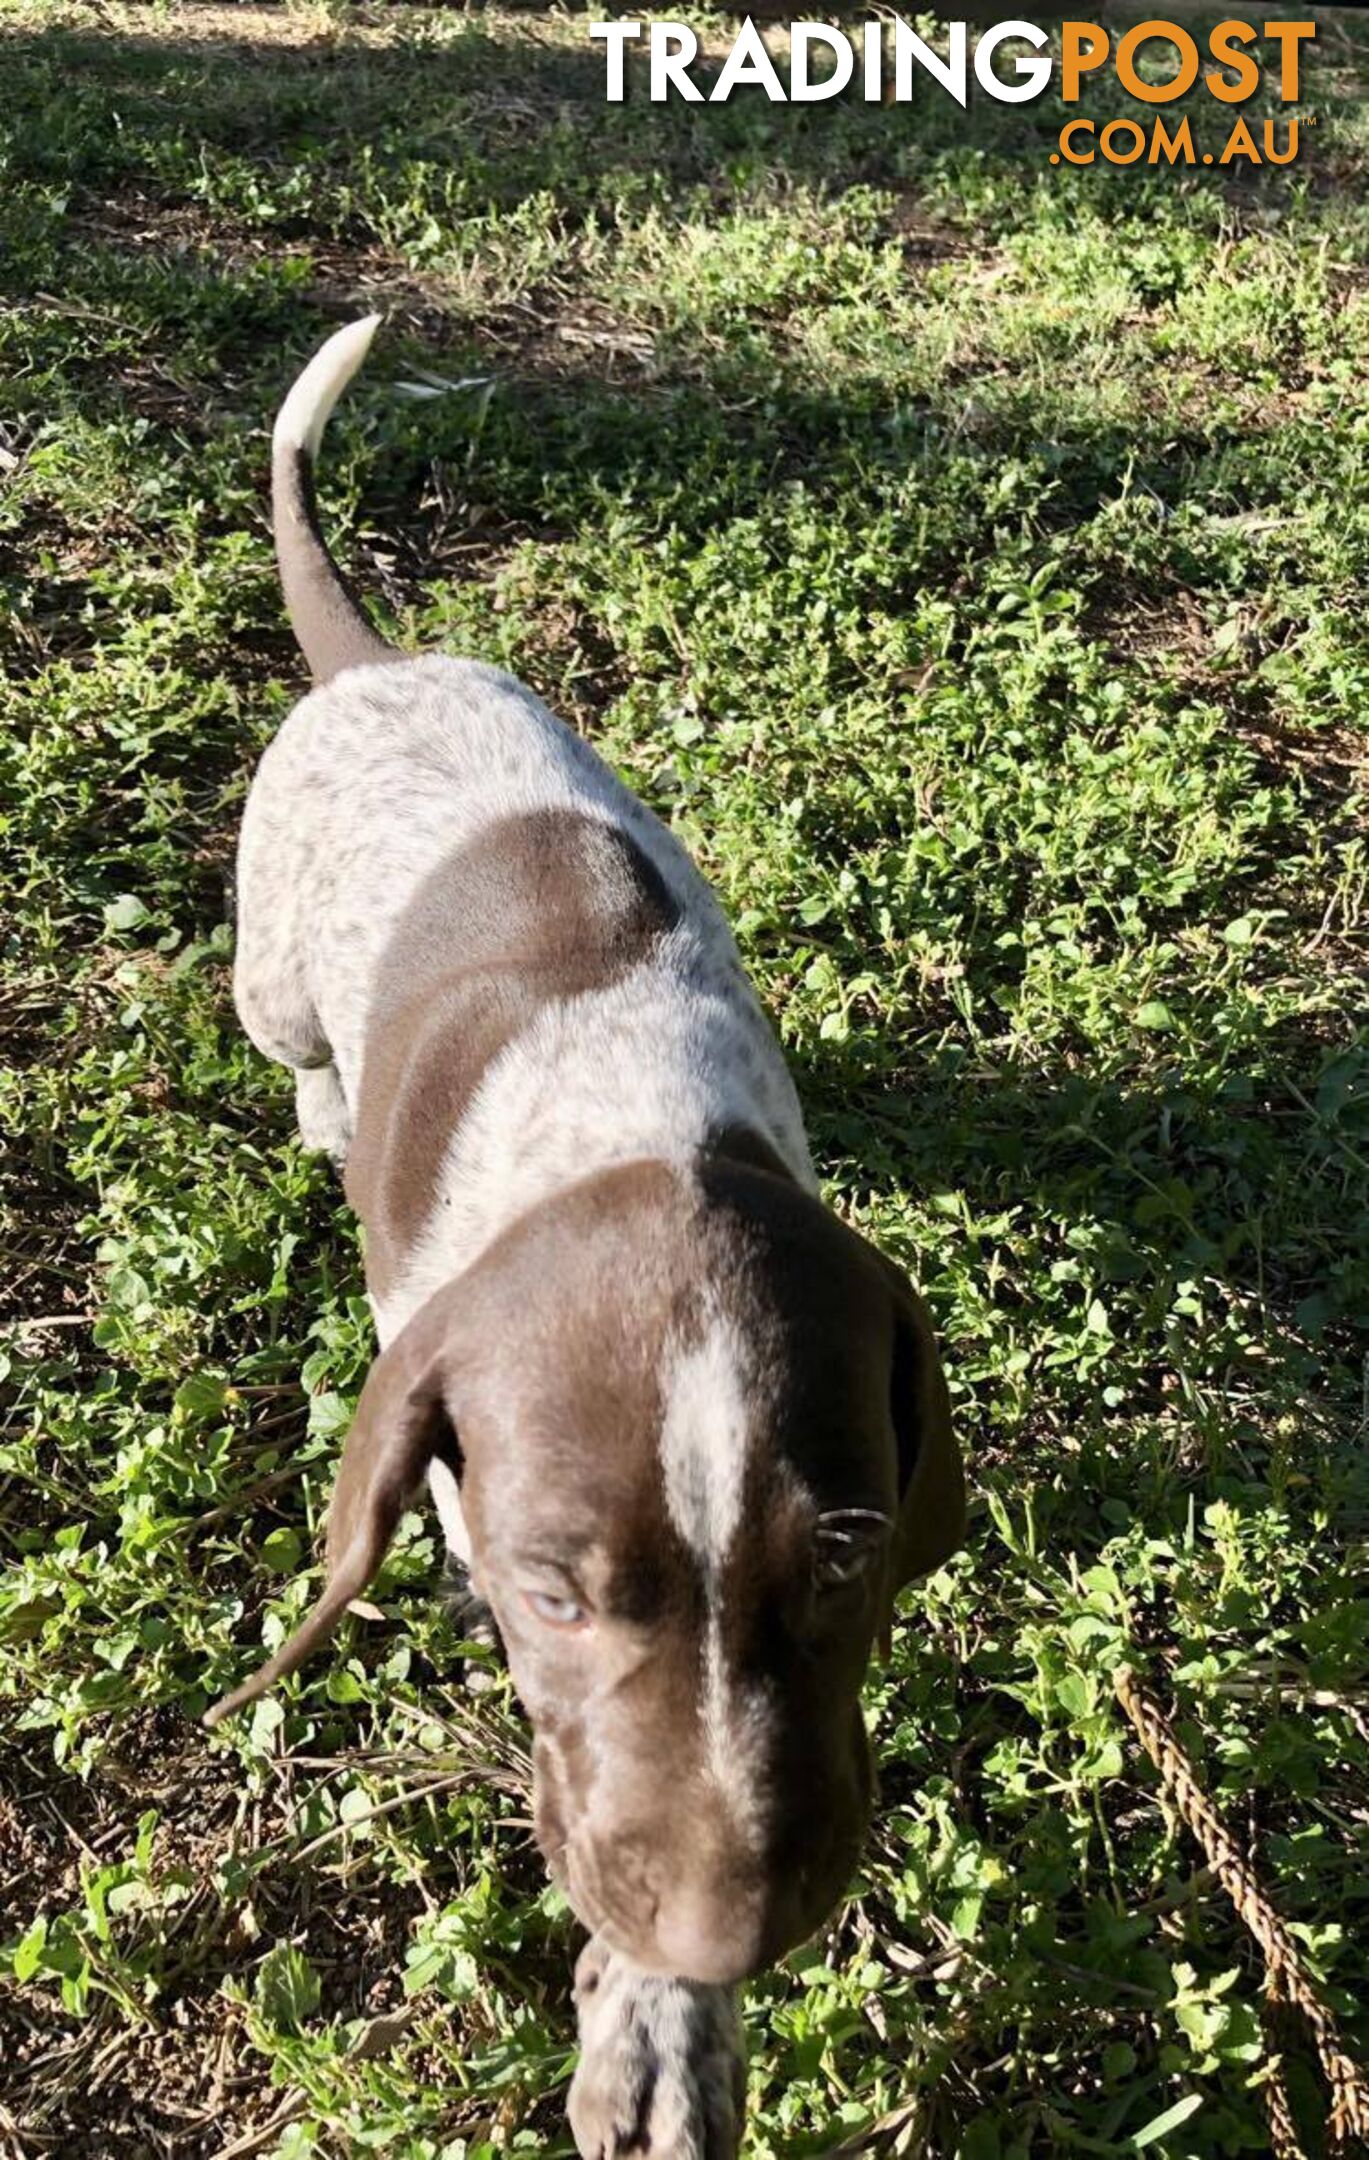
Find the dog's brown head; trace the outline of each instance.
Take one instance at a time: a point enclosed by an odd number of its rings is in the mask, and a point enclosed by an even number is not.
[[[811,1933],[831,1907],[855,1863],[873,1784],[858,1695],[871,1647],[902,1584],[944,1560],[963,1534],[963,1487],[939,1364],[923,1308],[899,1272],[787,1179],[719,1154],[687,1177],[659,1163],[637,1163],[589,1178],[519,1220],[467,1274],[432,1299],[374,1365],[349,1436],[328,1526],[330,1586],[298,1637],[249,1687],[253,1692],[302,1660],[371,1576],[429,1460],[441,1456],[459,1477],[476,1589],[493,1607],[534,1732],[537,1836],[580,1919],[639,1964],[703,1981],[730,1981],[760,1967]]]

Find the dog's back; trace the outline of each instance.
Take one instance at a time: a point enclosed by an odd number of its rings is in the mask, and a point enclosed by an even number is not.
[[[368,627],[328,557],[313,510],[312,459],[328,410],[370,343],[362,324],[332,339],[290,393],[278,422],[273,473],[277,545],[292,622],[321,684],[293,710],[261,762],[245,813],[239,852],[240,934],[234,987],[244,1026],[269,1056],[335,1075],[349,1196],[368,1228],[367,1276],[383,1342],[524,1209],[577,1177],[637,1157],[685,1162],[724,1129],[754,1130],[800,1183],[813,1182],[797,1099],[778,1047],[744,977],[724,915],[683,849],[578,736],[515,679],[482,663],[394,652]]]

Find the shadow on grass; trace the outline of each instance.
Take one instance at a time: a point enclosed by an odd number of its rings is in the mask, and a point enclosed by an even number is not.
[[[16,96],[6,124],[14,170],[30,190],[11,199],[11,282],[30,304],[31,378],[76,418],[190,437],[260,499],[265,434],[276,389],[325,326],[396,274],[411,359],[454,374],[510,364],[476,446],[460,400],[386,409],[365,452],[369,521],[385,533],[359,573],[401,606],[413,576],[484,576],[490,552],[573,521],[578,502],[627,497],[646,520],[700,538],[722,518],[755,516],[788,481],[802,481],[816,511],[926,471],[929,498],[953,493],[963,507],[898,586],[872,582],[867,605],[888,612],[927,592],[951,591],[996,540],[991,479],[1014,459],[1040,471],[1043,530],[1089,519],[1126,479],[1169,511],[1206,492],[1251,435],[1279,432],[1284,465],[1310,422],[1205,417],[1140,443],[1072,385],[997,385],[997,404],[969,421],[956,373],[913,389],[874,378],[821,388],[765,351],[685,333],[648,357],[617,351],[618,382],[573,349],[493,329],[399,260],[434,205],[455,220],[525,201],[532,183],[554,196],[567,228],[629,205],[680,208],[701,192],[715,213],[756,190],[891,188],[899,202],[871,216],[896,236],[922,183],[948,219],[917,226],[910,254],[953,256],[952,193],[1003,231],[1016,215],[1000,189],[1024,184],[1060,115],[1053,107],[956,109],[931,91],[907,108],[775,108],[746,99],[707,108],[603,106],[601,56],[514,36],[520,65],[510,80],[510,42],[471,25],[445,46],[416,35],[376,50],[332,40],[285,47],[217,37],[183,43],[151,33],[118,40],[60,28],[3,39]],[[964,1062],[920,1077],[910,1103],[877,1057],[824,1044],[798,1053],[804,1091],[825,1149],[859,1152],[870,1174],[945,1181],[986,1209],[1015,1194],[1055,1212],[1101,1211],[1123,1248],[1135,1250],[1130,1196],[1146,1185],[1172,1250],[1166,1269],[1224,1269],[1245,1288],[1277,1291],[1314,1328],[1336,1323],[1364,1290],[1363,1272],[1340,1273],[1329,1296],[1316,1262],[1331,1248],[1345,1147],[1287,1091],[1315,1099],[1332,1053],[1309,1032],[1202,1100],[1177,1078],[1173,1095],[1139,1095],[1069,1072],[1052,1082],[977,1080]],[[70,576],[35,568],[20,529],[0,567],[40,632],[40,653],[18,654],[18,677],[65,644],[75,656],[122,626],[116,593],[79,612]],[[299,670],[287,629],[262,629],[276,612],[263,555],[260,592],[240,587],[186,660],[240,677],[245,656],[292,679]],[[419,495],[433,466],[471,467],[498,505],[457,561]],[[1273,1252],[1258,1237],[1262,1187],[1306,1175],[1307,1224]],[[151,759],[166,775],[241,761],[229,714],[222,744],[159,742]],[[108,791],[90,787],[87,814],[53,836],[54,848],[84,862],[106,819]],[[1110,176],[1089,181],[1079,199],[1096,215],[1134,219],[1139,195]],[[826,843],[844,855],[872,837],[846,823]],[[219,908],[216,864],[202,883],[207,923]],[[148,545],[142,528],[112,537],[115,553]],[[111,892],[125,867],[117,850],[105,862]]]
[[[1044,183],[1046,155],[1067,116],[1109,116],[1120,103],[1114,86],[1096,106],[1064,107],[1054,92],[1023,106],[991,100],[971,76],[965,111],[918,72],[907,104],[867,105],[859,87],[816,105],[770,104],[762,94],[740,91],[724,104],[647,103],[647,71],[640,51],[629,55],[629,96],[619,105],[606,102],[604,50],[587,38],[575,46],[540,36],[536,18],[503,17],[494,33],[466,15],[456,35],[435,35],[422,10],[388,20],[383,47],[346,33],[299,34],[287,22],[277,40],[244,34],[167,37],[155,27],[110,35],[61,24],[9,33],[3,47],[26,95],[12,100],[7,130],[23,166],[89,187],[135,167],[144,144],[167,175],[194,173],[200,151],[258,157],[265,172],[296,177],[295,230],[325,205],[300,177],[306,158],[335,183],[339,211],[356,202],[359,152],[381,165],[439,161],[492,202],[520,202],[531,186],[557,191],[570,209],[656,199],[703,186],[717,208],[765,176],[777,186],[816,185],[838,194],[874,186],[904,188],[949,155],[963,183],[980,167],[977,210],[1012,216],[1001,186],[1019,184],[1026,159]],[[1363,61],[1369,31],[1343,12],[1310,52],[1304,103],[1314,102],[1322,123],[1350,105],[1340,73]],[[1267,168],[1258,175],[1219,170],[1159,177],[1217,198],[1284,192],[1287,176]],[[1103,169],[1070,175],[1091,207],[1129,219],[1138,198],[1137,173]],[[244,190],[288,237],[292,209],[288,186],[281,202]],[[697,71],[705,90],[720,65],[731,32],[721,32]],[[1252,119],[1281,109],[1264,85],[1243,112]],[[1212,111],[1200,92],[1166,108],[1167,117]],[[1215,6],[1191,17],[1195,36],[1225,18]],[[1311,172],[1313,184],[1344,187],[1351,176]],[[1261,53],[1278,75],[1272,46]]]

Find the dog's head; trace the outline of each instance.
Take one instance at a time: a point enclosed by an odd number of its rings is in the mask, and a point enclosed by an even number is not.
[[[376,1570],[401,1513],[434,1455],[456,1473],[472,1549],[472,1584],[494,1610],[533,1730],[537,1837],[580,1919],[638,1964],[703,1981],[730,1981],[762,1966],[813,1932],[855,1864],[873,1783],[858,1691],[899,1586],[945,1559],[963,1534],[963,1488],[940,1369],[924,1310],[901,1274],[786,1178],[719,1156],[688,1177],[646,1162],[592,1177],[521,1219],[463,1276],[434,1297],[375,1363],[348,1440],[328,1525],[330,1585],[307,1625],[258,1681],[297,1665]]]

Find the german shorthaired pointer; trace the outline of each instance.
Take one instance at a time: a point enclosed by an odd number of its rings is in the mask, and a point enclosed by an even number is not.
[[[794,1088],[713,895],[675,839],[525,687],[485,664],[396,652],[368,627],[318,533],[311,468],[329,411],[368,350],[377,317],[333,335],[288,393],[273,435],[273,522],[286,602],[317,687],[295,708],[260,762],[241,830],[236,1004],[254,1044],[295,1071],[302,1139],[334,1155],[365,1231],[365,1270],[380,1346],[346,1442],[328,1521],[326,1590],[291,1642],[208,1714],[211,1725],[299,1666],[364,1589],[426,1477],[447,1542],[492,1612],[532,1725],[537,1839],[591,1940],[576,1971],[583,2049],[569,2113],[583,2155],[728,2156],[736,2151],[744,2078],[733,1986],[818,1928],[855,1865],[873,1787],[859,1688],[900,1586],[944,1560],[962,1537],[964,1489],[926,1312],[901,1273],[820,1205]]]

